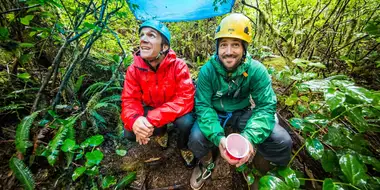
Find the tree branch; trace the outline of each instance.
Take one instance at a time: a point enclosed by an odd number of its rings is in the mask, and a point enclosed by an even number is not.
[[[22,7],[8,10],[0,13],[0,15],[7,14],[8,13],[20,11],[26,9],[28,9],[41,6],[40,4],[34,4],[36,5],[32,5],[27,7]]]

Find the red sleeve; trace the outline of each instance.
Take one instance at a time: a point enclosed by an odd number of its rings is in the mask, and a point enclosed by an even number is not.
[[[175,71],[176,80],[176,84],[175,89],[176,89],[176,93],[175,97],[171,100],[165,103],[161,106],[155,109],[148,112],[147,117],[148,121],[153,125],[157,127],[162,127],[162,126],[174,121],[178,118],[192,111],[194,104],[194,100],[195,88],[191,79],[189,70],[186,64],[181,60],[177,60]]]
[[[121,109],[122,107],[121,114],[121,118],[124,123],[124,128],[130,131],[132,131],[132,127],[135,121],[138,117],[143,116],[144,112],[142,104],[142,92],[141,88],[136,79],[136,71],[133,65],[130,65],[126,73],[123,90],[122,92],[121,99]]]

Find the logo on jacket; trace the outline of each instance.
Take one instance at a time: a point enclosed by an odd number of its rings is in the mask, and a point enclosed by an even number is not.
[[[222,97],[223,94],[222,91],[217,91],[215,95],[217,97]]]

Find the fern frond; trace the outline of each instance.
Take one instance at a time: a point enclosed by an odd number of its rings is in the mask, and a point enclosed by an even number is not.
[[[102,123],[106,123],[105,119],[104,118],[104,117],[94,110],[93,110],[91,111],[90,112],[91,116],[92,116],[97,120]]]
[[[70,139],[75,140],[75,130],[74,126],[76,119],[76,117],[74,122],[70,122],[68,126],[67,125],[67,129],[68,127],[66,136],[67,138],[65,139]],[[72,161],[74,157],[74,153],[70,152],[66,152],[65,154],[67,163],[66,167],[69,167],[72,162]]]
[[[16,149],[22,153],[23,154],[25,154],[26,150],[33,144],[29,141],[30,128],[33,122],[38,115],[40,111],[37,111],[28,116],[24,117],[20,124],[17,126],[16,133],[16,140],[15,138]]]
[[[110,87],[106,89],[105,92],[107,92],[115,90],[121,91],[123,88],[121,87]]]
[[[25,163],[17,158],[13,157],[12,157],[9,162],[9,165],[11,169],[15,175],[18,180],[24,185],[25,189],[32,190],[33,190],[35,186],[35,182],[32,174],[28,167],[24,164]]]
[[[90,96],[90,95],[100,91],[106,84],[105,82],[98,82],[96,83],[95,83],[88,87],[83,94],[85,95],[83,96]]]
[[[111,103],[107,103],[103,102],[104,103],[99,103],[95,105],[93,109],[96,110],[100,108],[108,107],[112,107],[119,111],[120,111],[120,107],[116,105]]]
[[[54,166],[60,152],[60,150],[59,148],[62,144],[65,139],[69,127],[66,127],[66,125],[62,125],[54,137],[52,141],[50,141],[47,149],[50,154],[48,155],[47,156],[48,161],[51,166]]]
[[[104,98],[99,101],[101,102],[117,102],[121,101],[121,96],[118,94],[110,96]]]
[[[94,108],[94,107],[99,101],[101,97],[101,93],[99,92],[96,93],[96,94],[92,96],[90,100],[88,102],[86,106],[86,109],[91,110]]]

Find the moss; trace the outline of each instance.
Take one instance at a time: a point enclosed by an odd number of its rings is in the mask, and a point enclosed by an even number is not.
[[[0,48],[0,65],[4,65],[4,66],[8,64],[14,57],[14,54],[11,52],[5,51],[5,50]]]

